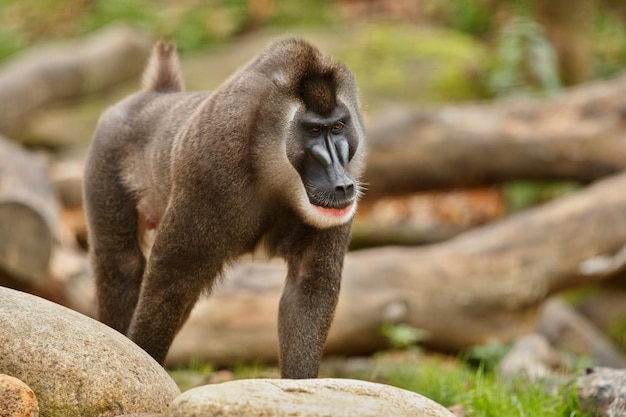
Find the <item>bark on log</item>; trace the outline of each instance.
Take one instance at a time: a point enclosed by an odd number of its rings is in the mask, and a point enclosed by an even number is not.
[[[416,248],[380,248],[351,253],[346,257],[341,297],[326,348],[328,354],[367,354],[386,345],[379,333],[382,323],[405,323],[428,332],[427,344],[453,350],[493,340],[507,341],[519,335],[534,331],[539,307],[547,297],[566,288],[603,279],[625,268],[626,254],[626,173],[596,183],[575,194],[461,235],[444,243]],[[243,264],[235,268],[209,299],[200,302],[174,342],[167,361],[170,365],[186,363],[193,357],[221,364],[258,360],[276,360],[276,326],[277,308],[285,272],[282,263],[264,265]]]
[[[383,197],[376,200],[363,201],[360,205],[353,225],[350,246],[353,250],[392,244],[396,245],[411,246],[427,244],[444,241],[463,232],[488,223],[506,215],[507,207],[502,190],[498,187],[477,189],[450,190],[439,192],[417,193],[391,197]]]
[[[572,180],[587,183],[622,170],[626,167],[626,74],[616,79],[588,84],[568,91],[552,99],[503,102],[484,104],[448,106],[427,110],[402,110],[379,116],[369,124],[368,137],[370,151],[365,180],[369,185],[366,198],[431,189],[477,186],[518,179]]]
[[[54,241],[59,239],[60,232],[58,203],[48,180],[43,162],[34,155],[19,146],[0,136],[0,272],[0,284],[16,288],[31,287],[42,284],[46,277],[50,257]]]
[[[30,49],[6,64],[0,71],[0,103],[4,103],[0,112],[0,132],[8,136],[17,137],[29,118],[35,115],[37,111],[49,104],[107,89],[139,73],[145,64],[152,42],[145,33],[125,26],[116,25],[103,30],[83,39],[56,44],[52,44]]]

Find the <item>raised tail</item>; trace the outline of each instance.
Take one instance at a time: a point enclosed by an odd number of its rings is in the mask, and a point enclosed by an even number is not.
[[[147,91],[164,92],[162,93],[184,91],[184,83],[179,63],[175,44],[161,40],[156,43],[153,49],[150,59],[142,77],[142,81],[143,89]]]

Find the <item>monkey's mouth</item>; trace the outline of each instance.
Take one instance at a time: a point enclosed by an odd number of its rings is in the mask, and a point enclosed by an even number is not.
[[[342,208],[336,208],[319,206],[315,204],[311,203],[314,209],[319,213],[325,216],[334,217],[338,218],[343,217],[352,211],[353,207],[355,203],[353,202]]]

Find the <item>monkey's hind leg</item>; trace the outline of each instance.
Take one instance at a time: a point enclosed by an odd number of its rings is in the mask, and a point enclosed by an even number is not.
[[[122,333],[126,334],[138,300],[142,278],[145,267],[145,259],[137,240],[137,215],[135,198],[126,191],[119,181],[106,181],[106,175],[101,173],[93,178],[86,177],[85,201],[89,230],[89,246],[90,258],[96,285],[98,310],[97,314],[99,320]]]

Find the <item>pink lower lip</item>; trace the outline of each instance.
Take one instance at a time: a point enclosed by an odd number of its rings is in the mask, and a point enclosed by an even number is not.
[[[335,208],[330,208],[313,205],[314,208],[319,212],[327,216],[334,217],[342,217],[344,216],[351,211],[352,207],[354,203],[351,203],[351,204],[344,208],[339,209]]]

